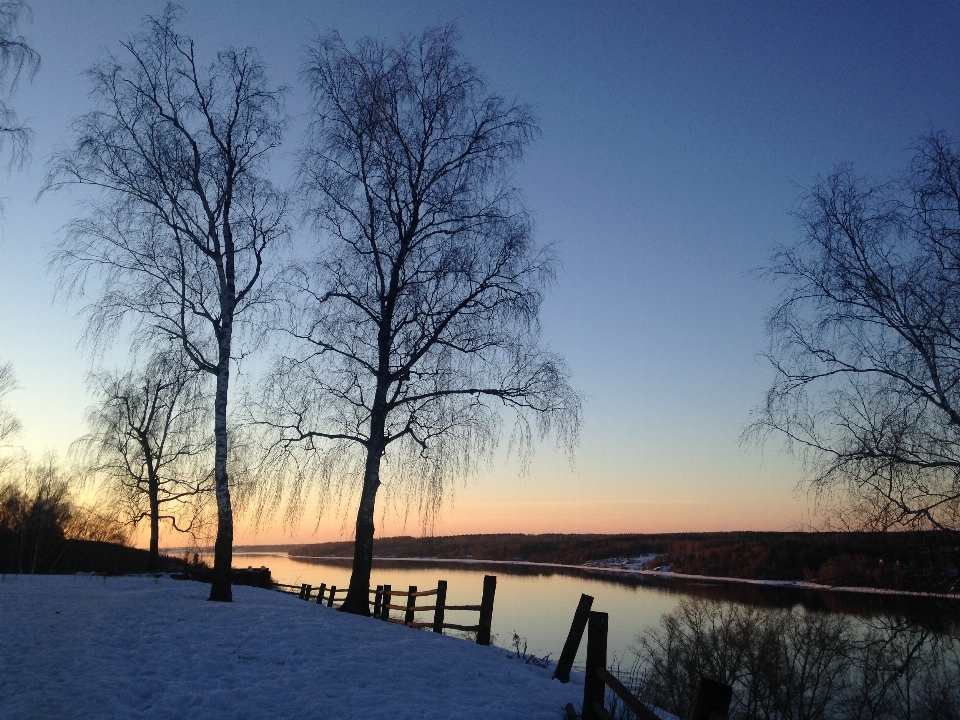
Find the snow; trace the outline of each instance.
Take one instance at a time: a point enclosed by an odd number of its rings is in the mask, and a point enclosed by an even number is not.
[[[605,569],[614,569],[634,571],[642,570],[656,558],[661,555],[657,553],[651,553],[638,556],[610,558],[585,562],[582,566],[587,567]]]
[[[345,614],[274,591],[234,586],[234,603],[208,603],[209,585],[161,577],[13,576],[0,577],[0,719],[61,717],[120,718],[372,718],[484,718],[564,718],[564,705],[571,701],[579,709],[583,693],[582,675],[566,685],[550,679],[552,671],[519,662],[506,651],[445,636]]]

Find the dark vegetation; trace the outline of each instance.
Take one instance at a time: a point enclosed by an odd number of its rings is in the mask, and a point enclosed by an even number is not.
[[[700,575],[777,580],[806,580],[831,585],[849,585],[948,592],[956,591],[960,582],[960,550],[957,538],[941,532],[864,533],[840,532],[818,533],[753,532],[608,535],[527,535],[519,534],[469,535],[427,538],[401,537],[377,539],[377,557],[426,557],[444,559],[506,560],[577,565],[605,559],[654,554],[658,556],[645,566],[650,568],[668,566],[674,572]],[[291,555],[349,557],[353,549],[350,541],[299,546],[289,551]]]
[[[808,718],[949,720],[960,718],[960,693],[955,679],[960,669],[960,640],[955,627],[941,634],[895,615],[858,622],[847,616],[790,609],[763,611],[747,606],[700,599],[684,599],[674,611],[662,617],[660,625],[641,634],[632,670],[624,680],[647,702],[683,717],[690,717],[690,702],[701,675],[731,685],[734,691],[730,720]],[[622,708],[613,706],[615,718],[633,717]]]
[[[46,482],[29,492],[10,484],[0,487],[0,573],[26,574],[91,572],[120,574],[148,571],[149,551],[127,546],[123,527],[104,515],[79,505],[72,500],[64,483]],[[161,554],[157,570],[167,570],[180,565],[180,560]]]

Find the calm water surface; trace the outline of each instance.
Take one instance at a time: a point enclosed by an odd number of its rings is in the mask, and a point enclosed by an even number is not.
[[[799,605],[811,611],[836,612],[867,618],[882,615],[908,615],[934,626],[960,622],[960,604],[927,600],[734,584],[629,578],[573,569],[563,571],[543,567],[508,564],[389,560],[374,560],[371,586],[387,584],[402,591],[412,584],[422,590],[436,588],[438,579],[448,580],[447,604],[480,604],[484,574],[498,576],[492,628],[494,645],[512,649],[514,632],[527,641],[527,652],[558,659],[582,592],[594,597],[593,610],[609,613],[608,657],[613,665],[620,660],[626,670],[633,661],[631,649],[638,634],[659,624],[660,616],[674,609],[684,597],[696,596],[769,607],[787,608]],[[350,574],[350,561],[290,557],[278,554],[235,553],[234,567],[268,566],[276,583],[348,586]],[[446,621],[466,625],[475,625],[478,612],[447,612]],[[575,664],[583,666],[586,642],[584,637]],[[418,621],[432,621],[432,611],[417,616]],[[433,602],[429,596],[418,601],[425,606]]]

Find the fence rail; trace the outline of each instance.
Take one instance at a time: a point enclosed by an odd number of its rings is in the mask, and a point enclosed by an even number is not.
[[[416,628],[431,628],[434,632],[442,634],[445,629],[476,633],[476,643],[482,645],[490,645],[492,617],[496,588],[496,576],[486,575],[484,579],[481,603],[476,605],[446,605],[447,581],[440,580],[437,587],[429,590],[420,590],[415,586],[409,586],[406,591],[393,589],[390,584],[380,585],[368,591],[373,598],[370,602],[373,617],[384,621]],[[322,584],[316,590],[315,603],[331,607],[347,593],[348,589]],[[301,600],[312,601],[314,590],[311,584],[292,585],[274,582],[275,588],[283,592],[297,595]],[[479,612],[479,620],[477,625],[467,625],[446,622],[446,612]],[[433,622],[416,622],[416,613],[434,612]],[[434,604],[417,606],[416,600],[421,597],[436,597]],[[403,618],[391,617],[390,610],[404,612]],[[394,598],[406,598],[406,604],[394,604]]]
[[[615,720],[604,704],[607,687],[641,720],[661,720],[658,716],[616,678],[606,667],[607,649],[608,615],[601,612],[590,612],[587,628],[588,635],[582,720]],[[732,694],[732,687],[701,676],[701,678],[691,720],[727,720]],[[571,715],[572,705],[567,705],[567,715]]]

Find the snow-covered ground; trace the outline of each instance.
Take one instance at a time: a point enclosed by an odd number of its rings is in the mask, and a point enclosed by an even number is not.
[[[565,685],[550,679],[551,671],[524,664],[503,650],[360,617],[350,616],[273,591],[235,586],[233,604],[207,602],[208,585],[160,577],[26,576],[0,576],[0,718],[203,718],[337,718],[341,719],[464,718],[488,720],[503,718],[563,718],[565,703],[582,701],[582,675]]]
[[[587,567],[609,569],[617,569],[634,571],[646,569],[651,562],[660,555],[656,553],[651,553],[638,556],[610,558],[585,562],[582,566]],[[664,570],[658,567],[657,570]]]

